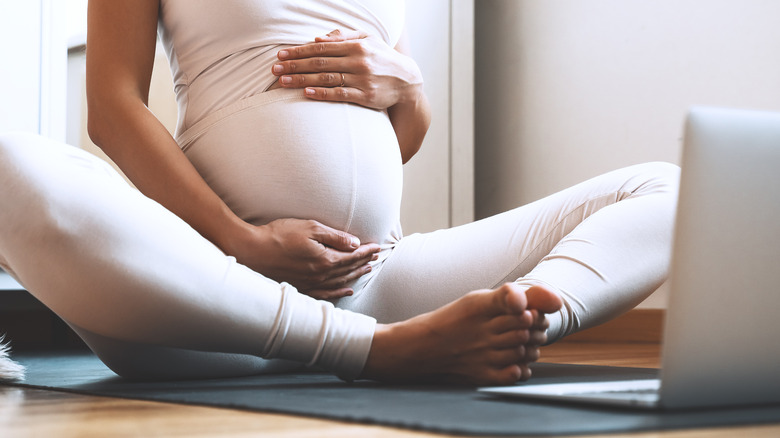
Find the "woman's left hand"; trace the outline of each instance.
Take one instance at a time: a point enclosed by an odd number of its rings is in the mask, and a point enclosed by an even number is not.
[[[306,96],[315,100],[349,102],[376,109],[386,109],[398,103],[417,100],[422,92],[422,75],[416,63],[409,57],[395,50],[379,39],[368,35],[364,32],[335,30],[324,37],[319,37],[312,43],[280,50],[278,54],[279,61],[272,66],[272,73],[279,77],[279,84],[284,88],[304,88]]]

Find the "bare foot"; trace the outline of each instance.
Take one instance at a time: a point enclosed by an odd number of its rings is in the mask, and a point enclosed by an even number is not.
[[[505,284],[497,289],[475,291],[437,310],[398,323],[378,326],[374,338],[362,378],[386,381],[411,382],[443,382],[476,385],[505,385],[530,378],[529,364],[539,358],[538,346],[546,341],[545,331],[547,324],[543,314],[558,311],[562,304],[559,297],[546,289],[535,286],[523,293],[517,285]]]

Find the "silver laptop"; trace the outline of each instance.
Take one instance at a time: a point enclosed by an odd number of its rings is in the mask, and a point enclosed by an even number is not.
[[[479,391],[502,396],[623,405],[669,409],[755,404],[780,403],[780,113],[708,108],[692,108],[688,116],[682,161],[682,174],[670,282],[671,289],[665,323],[660,378],[652,380],[548,385],[528,383],[516,386],[483,388]]]

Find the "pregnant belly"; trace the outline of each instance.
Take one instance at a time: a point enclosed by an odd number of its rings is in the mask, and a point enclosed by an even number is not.
[[[395,134],[385,113],[349,104],[318,102],[303,98],[298,91],[279,89],[245,99],[208,116],[182,134],[178,140],[186,154],[207,182],[235,213],[248,222],[258,225],[280,218],[314,219],[332,227],[352,233],[365,242],[390,243],[400,238],[399,216],[402,185],[401,159]]]

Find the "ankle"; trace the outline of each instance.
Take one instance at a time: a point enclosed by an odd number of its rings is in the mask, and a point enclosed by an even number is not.
[[[360,375],[360,379],[379,380],[384,380],[387,368],[387,361],[391,358],[388,355],[388,348],[391,348],[392,340],[393,324],[377,324],[373,337],[370,349],[363,370]]]
[[[405,327],[403,323],[377,324],[369,353],[360,378],[365,379],[383,381],[398,381],[403,380],[410,370],[416,369],[410,361],[410,351],[412,340],[405,336]]]

